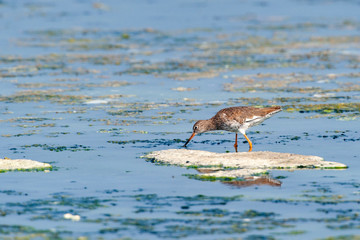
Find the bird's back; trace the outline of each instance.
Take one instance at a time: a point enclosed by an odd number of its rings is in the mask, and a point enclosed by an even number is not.
[[[227,128],[232,128],[230,129],[238,128],[243,125],[247,125],[249,127],[260,124],[262,122],[273,114],[281,111],[281,107],[277,106],[272,107],[260,108],[242,106],[240,107],[233,107],[225,108],[221,110],[212,118],[218,127],[218,129],[228,130],[229,131],[234,131]]]

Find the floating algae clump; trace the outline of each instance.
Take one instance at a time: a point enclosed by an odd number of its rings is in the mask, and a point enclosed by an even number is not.
[[[202,174],[198,176],[190,176],[194,179],[207,180],[213,181],[218,180],[222,181],[246,179],[251,178],[251,182],[267,174],[269,170],[277,169],[290,170],[313,169],[344,169],[348,167],[341,163],[325,161],[322,157],[288,153],[268,152],[264,151],[254,152],[226,153],[217,153],[197,150],[177,149],[167,149],[169,150],[156,151],[143,156],[155,163],[176,165],[178,166],[195,168]]]
[[[5,159],[0,159],[0,172],[13,171],[27,171],[31,170],[38,171],[51,170],[52,168],[53,167],[49,164],[27,159],[15,159],[3,158]]]

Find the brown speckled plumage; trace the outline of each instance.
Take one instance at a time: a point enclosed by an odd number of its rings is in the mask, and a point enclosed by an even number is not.
[[[281,107],[277,106],[272,107],[263,108],[247,107],[233,107],[225,108],[216,113],[216,115],[211,118],[207,120],[200,120],[195,123],[193,127],[193,133],[184,146],[185,147],[196,134],[216,130],[224,130],[234,132],[236,133],[236,137],[234,147],[237,152],[237,133],[239,132],[243,134],[249,143],[249,151],[253,150],[252,149],[252,144],[250,140],[246,135],[246,130],[250,127],[257,125],[261,123],[266,119],[270,117],[271,115],[281,111]]]

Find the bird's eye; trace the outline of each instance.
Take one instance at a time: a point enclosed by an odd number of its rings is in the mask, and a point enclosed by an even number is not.
[[[196,127],[195,125],[194,130],[198,129],[197,125]]]

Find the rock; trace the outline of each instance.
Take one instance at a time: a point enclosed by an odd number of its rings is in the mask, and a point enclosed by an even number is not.
[[[43,170],[50,169],[53,167],[49,164],[27,159],[9,159],[5,158],[7,159],[0,159],[0,171],[12,171],[16,170],[20,171],[27,170]]]

